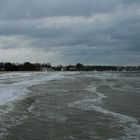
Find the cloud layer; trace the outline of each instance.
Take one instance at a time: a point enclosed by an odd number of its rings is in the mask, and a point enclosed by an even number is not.
[[[54,64],[66,64],[71,63],[71,64],[79,62],[87,64],[102,64],[125,65],[140,65],[140,38],[139,40],[140,32],[140,1],[136,0],[85,0],[73,0],[69,1],[63,0],[16,0],[2,0],[0,3],[0,61],[7,61],[22,62],[26,61],[39,62],[50,62]]]

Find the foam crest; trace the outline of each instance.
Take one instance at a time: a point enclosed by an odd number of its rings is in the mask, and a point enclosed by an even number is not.
[[[28,92],[27,88],[34,85],[42,84],[48,81],[61,79],[65,77],[64,76],[63,73],[54,73],[42,72],[38,73],[32,72],[34,73],[28,72],[30,73],[7,73],[2,75],[3,79],[0,84],[0,105],[5,104],[8,102],[14,101],[25,96]],[[11,80],[11,83],[8,83],[7,85],[7,81]],[[5,75],[5,80],[4,78]],[[12,81],[11,79],[12,77]]]

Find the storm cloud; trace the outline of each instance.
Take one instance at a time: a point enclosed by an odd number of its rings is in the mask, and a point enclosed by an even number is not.
[[[140,65],[140,38],[139,40],[140,33],[140,1],[136,0],[85,0],[37,0],[1,0],[0,3],[0,61],[5,61],[22,62],[26,61],[37,62],[50,62],[54,64],[71,64],[80,62],[87,64],[100,64],[123,65]]]

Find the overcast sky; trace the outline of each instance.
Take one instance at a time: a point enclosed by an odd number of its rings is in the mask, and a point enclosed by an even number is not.
[[[79,62],[85,64],[94,64],[117,65],[140,65],[140,0],[0,0],[0,61],[8,62],[24,62],[28,61],[33,62],[49,62],[56,65],[59,64],[74,64]]]

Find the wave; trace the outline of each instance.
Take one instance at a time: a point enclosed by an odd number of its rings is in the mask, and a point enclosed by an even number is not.
[[[35,85],[44,84],[49,81],[54,80],[60,80],[66,78],[68,74],[68,78],[72,77],[74,76],[69,76],[75,74],[75,73],[54,72],[13,72],[11,73],[5,73],[0,75],[0,139],[4,139],[2,138],[7,135],[7,128],[8,128],[12,125],[18,125],[22,123],[22,121],[28,116],[23,116],[17,119],[10,116],[7,114],[14,110],[16,104],[14,103],[17,103],[21,101],[27,97],[31,95],[29,95],[30,90],[28,88]],[[29,106],[27,110],[30,112],[32,110],[32,106]],[[8,123],[10,120],[12,124],[7,124],[7,120],[5,119],[8,119]]]
[[[122,73],[114,72],[93,72],[92,74],[88,74],[84,75],[87,77],[91,77],[101,80],[102,85],[106,85],[110,87],[113,90],[120,91],[124,91],[134,93],[132,92],[137,93],[139,94],[140,89],[139,85],[140,81],[139,77],[136,76],[138,75],[132,76],[126,75],[122,75]],[[119,85],[119,87],[116,86]],[[112,81],[109,81],[110,80]]]
[[[47,72],[41,73],[37,73],[37,72],[35,73],[8,73],[2,75],[1,78],[4,81],[1,81],[0,86],[0,105],[2,105],[12,101],[17,100],[17,99],[25,96],[29,91],[27,88],[32,86],[35,85],[42,84],[48,81],[60,79],[64,78],[64,75],[61,73],[45,73]],[[10,79],[11,81],[9,84]]]
[[[93,84],[95,85],[90,85],[86,90],[95,94],[96,94],[96,97],[92,98],[90,97],[86,99],[80,100],[74,101],[76,102],[70,103],[69,102],[68,107],[77,108],[83,110],[95,111],[103,114],[107,116],[113,117],[117,122],[117,125],[119,125],[123,127],[123,134],[125,135],[120,138],[110,138],[107,140],[136,140],[140,139],[140,126],[135,118],[125,115],[108,110],[103,108],[98,105],[103,102],[103,100],[107,98],[105,95],[97,91],[97,86],[99,85]]]

